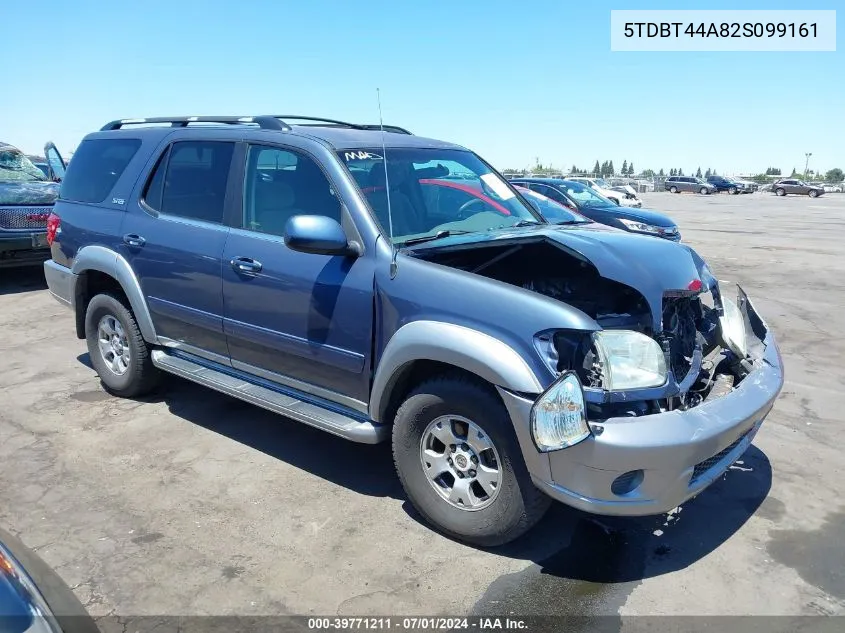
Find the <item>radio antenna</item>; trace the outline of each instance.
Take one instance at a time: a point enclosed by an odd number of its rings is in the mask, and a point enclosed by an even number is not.
[[[395,246],[393,239],[394,235],[392,217],[392,210],[390,196],[390,188],[387,164],[387,159],[385,133],[383,122],[379,88],[376,87],[379,115],[379,123],[381,134],[386,195],[388,216],[388,227],[392,254],[390,268],[390,275],[391,279],[395,278],[397,270],[397,265],[396,260],[398,251]]]

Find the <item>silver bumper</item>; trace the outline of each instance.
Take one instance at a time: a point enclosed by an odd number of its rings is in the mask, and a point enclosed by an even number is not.
[[[590,513],[609,515],[652,515],[668,511],[701,492],[723,474],[749,446],[782,389],[784,379],[782,360],[774,338],[767,331],[763,354],[755,362],[755,369],[741,381],[733,392],[685,411],[676,411],[633,418],[612,418],[601,424],[603,431],[572,447],[544,454],[524,444],[526,433],[530,433],[530,411],[534,401],[508,392],[500,391],[514,422],[527,465],[535,484],[552,498]],[[611,488],[616,479],[634,471],[642,471],[642,482],[626,494],[615,494]]]
[[[76,276],[70,269],[57,263],[51,259],[44,262],[44,272],[49,291],[54,298],[67,307],[73,307],[73,301]]]

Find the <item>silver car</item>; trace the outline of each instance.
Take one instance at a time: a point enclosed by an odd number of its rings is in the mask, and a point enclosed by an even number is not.
[[[689,192],[695,192],[704,195],[708,195],[716,192],[717,190],[715,186],[700,178],[688,176],[672,176],[667,179],[664,184],[664,190],[674,193]]]

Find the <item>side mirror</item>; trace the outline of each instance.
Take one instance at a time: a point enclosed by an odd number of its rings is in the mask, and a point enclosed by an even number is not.
[[[343,229],[336,220],[321,215],[297,215],[290,218],[287,223],[284,236],[284,242],[290,249],[304,253],[330,255],[352,256],[359,257],[362,253],[362,247],[356,242],[349,242]]]

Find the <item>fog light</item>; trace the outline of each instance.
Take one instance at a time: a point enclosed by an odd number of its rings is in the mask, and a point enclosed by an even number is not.
[[[633,470],[625,473],[616,478],[611,485],[611,489],[612,493],[618,496],[623,496],[632,492],[641,484],[644,478],[644,470]]]

